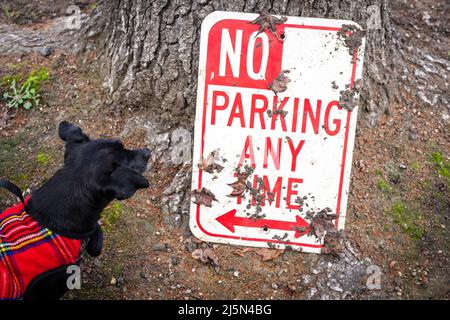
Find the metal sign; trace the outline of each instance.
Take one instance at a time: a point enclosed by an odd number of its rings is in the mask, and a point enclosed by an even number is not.
[[[205,241],[260,247],[288,248],[320,253],[326,232],[317,232],[316,217],[325,213],[338,231],[344,228],[357,114],[357,104],[361,80],[364,46],[364,33],[356,23],[349,21],[222,12],[216,11],[204,18],[201,30],[197,104],[196,109],[192,180],[192,198],[190,218],[190,228],[196,237]]]

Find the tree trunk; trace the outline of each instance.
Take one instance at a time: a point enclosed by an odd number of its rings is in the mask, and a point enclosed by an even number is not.
[[[288,0],[282,1],[272,0],[226,0],[163,0],[155,1],[133,0],[113,0],[102,2],[94,12],[85,33],[88,39],[94,40],[101,55],[102,70],[106,85],[111,95],[112,101],[115,105],[145,107],[151,116],[147,119],[147,127],[160,132],[160,136],[151,135],[150,142],[160,141],[159,156],[163,157],[175,147],[176,142],[171,133],[173,129],[182,127],[192,132],[196,98],[196,87],[201,21],[210,13],[214,11],[267,12],[279,15],[343,19],[356,21],[365,29],[367,38],[363,79],[363,89],[360,102],[360,119],[373,126],[379,115],[387,111],[394,98],[396,77],[394,50],[387,0]],[[189,197],[180,191],[189,187],[189,171],[185,167],[180,170],[171,186],[165,191],[166,199],[162,201],[165,212],[176,214],[188,211]]]
[[[200,26],[204,17],[215,10],[253,12],[266,11],[273,14],[281,15],[356,20],[367,32],[363,91],[361,95],[362,114],[374,125],[374,118],[387,110],[395,91],[392,86],[396,81],[391,30],[387,0],[319,0],[289,1],[215,0],[211,1],[203,0],[192,1],[182,0],[151,1],[137,0],[114,0],[101,3],[93,14],[101,18],[101,22],[96,21],[96,28],[99,35],[105,83],[115,103],[124,105],[145,107],[154,111],[154,120],[168,128],[179,125],[191,128],[195,108],[197,69],[199,48]]]

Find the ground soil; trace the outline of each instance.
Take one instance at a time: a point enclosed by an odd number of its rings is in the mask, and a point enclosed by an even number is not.
[[[96,1],[90,0],[80,0],[76,1],[62,0],[37,0],[33,1],[25,0],[18,0],[10,1],[3,1],[0,5],[1,14],[0,15],[0,24],[11,23],[22,25],[31,25],[38,23],[44,23],[56,17],[73,13],[66,11],[70,5],[75,5],[79,7],[81,12],[85,13],[95,8]]]
[[[349,294],[347,298],[445,298],[449,298],[449,238],[450,190],[448,178],[440,176],[431,159],[432,153],[440,153],[448,162],[450,154],[449,106],[441,103],[425,104],[411,91],[400,89],[402,98],[379,122],[375,128],[358,127],[355,143],[346,230],[347,237],[363,258],[367,258],[381,269],[381,290],[368,290]],[[98,258],[83,257],[83,288],[67,293],[65,299],[297,299],[308,298],[320,271],[316,271],[319,260],[334,264],[334,258],[288,251],[263,262],[260,249],[249,249],[233,246],[202,243],[178,230],[171,230],[164,224],[160,204],[162,192],[171,182],[178,168],[160,166],[146,172],[152,186],[114,209],[113,217],[105,215],[105,244],[103,254]],[[37,188],[61,166],[63,158],[63,145],[56,135],[57,124],[63,119],[78,124],[91,137],[119,137],[127,119],[138,116],[151,117],[145,110],[112,108],[108,103],[96,65],[96,54],[75,56],[56,49],[48,58],[36,53],[0,56],[0,76],[44,66],[50,71],[50,80],[41,88],[43,104],[29,111],[22,109],[0,130],[0,176],[9,178],[26,190]],[[396,0],[392,3],[394,22],[404,40],[440,59],[449,60],[448,4],[445,0],[407,2]],[[0,13],[0,24],[25,24],[46,23],[56,16],[64,14],[69,1],[3,1],[10,14]],[[210,247],[218,258],[218,266],[192,258],[192,249]],[[129,147],[141,146],[142,140],[138,135],[126,136],[124,143]],[[0,210],[11,204],[15,199],[0,191]],[[395,208],[402,208],[402,218],[394,220]],[[301,282],[307,274],[313,280],[309,283]],[[0,101],[0,116],[5,110],[4,102]],[[405,83],[403,88],[415,88],[413,83]],[[426,10],[431,18],[423,19]],[[80,1],[89,5],[94,1]]]

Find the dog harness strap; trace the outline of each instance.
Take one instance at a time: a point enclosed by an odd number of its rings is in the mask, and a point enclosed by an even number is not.
[[[27,207],[23,197],[23,194],[20,188],[19,187],[8,180],[4,179],[0,179],[0,188],[3,188],[9,191],[19,198],[25,209],[27,212]]]

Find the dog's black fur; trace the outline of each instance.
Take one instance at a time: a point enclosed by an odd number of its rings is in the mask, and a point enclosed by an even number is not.
[[[81,237],[94,231],[98,241],[88,243],[87,251],[94,255],[100,254],[102,243],[102,234],[97,225],[102,210],[114,199],[122,200],[132,197],[138,189],[146,188],[150,185],[143,175],[150,157],[150,150],[146,148],[142,149],[129,150],[125,149],[120,141],[103,139],[92,140],[78,127],[64,121],[59,124],[59,137],[65,141],[64,167],[55,173],[56,174],[39,189],[33,192],[28,204],[28,213],[43,226],[62,235],[68,234]],[[48,298],[62,295],[59,288],[64,287],[61,282],[68,278],[60,275],[46,277],[27,292],[26,297],[31,298]]]

